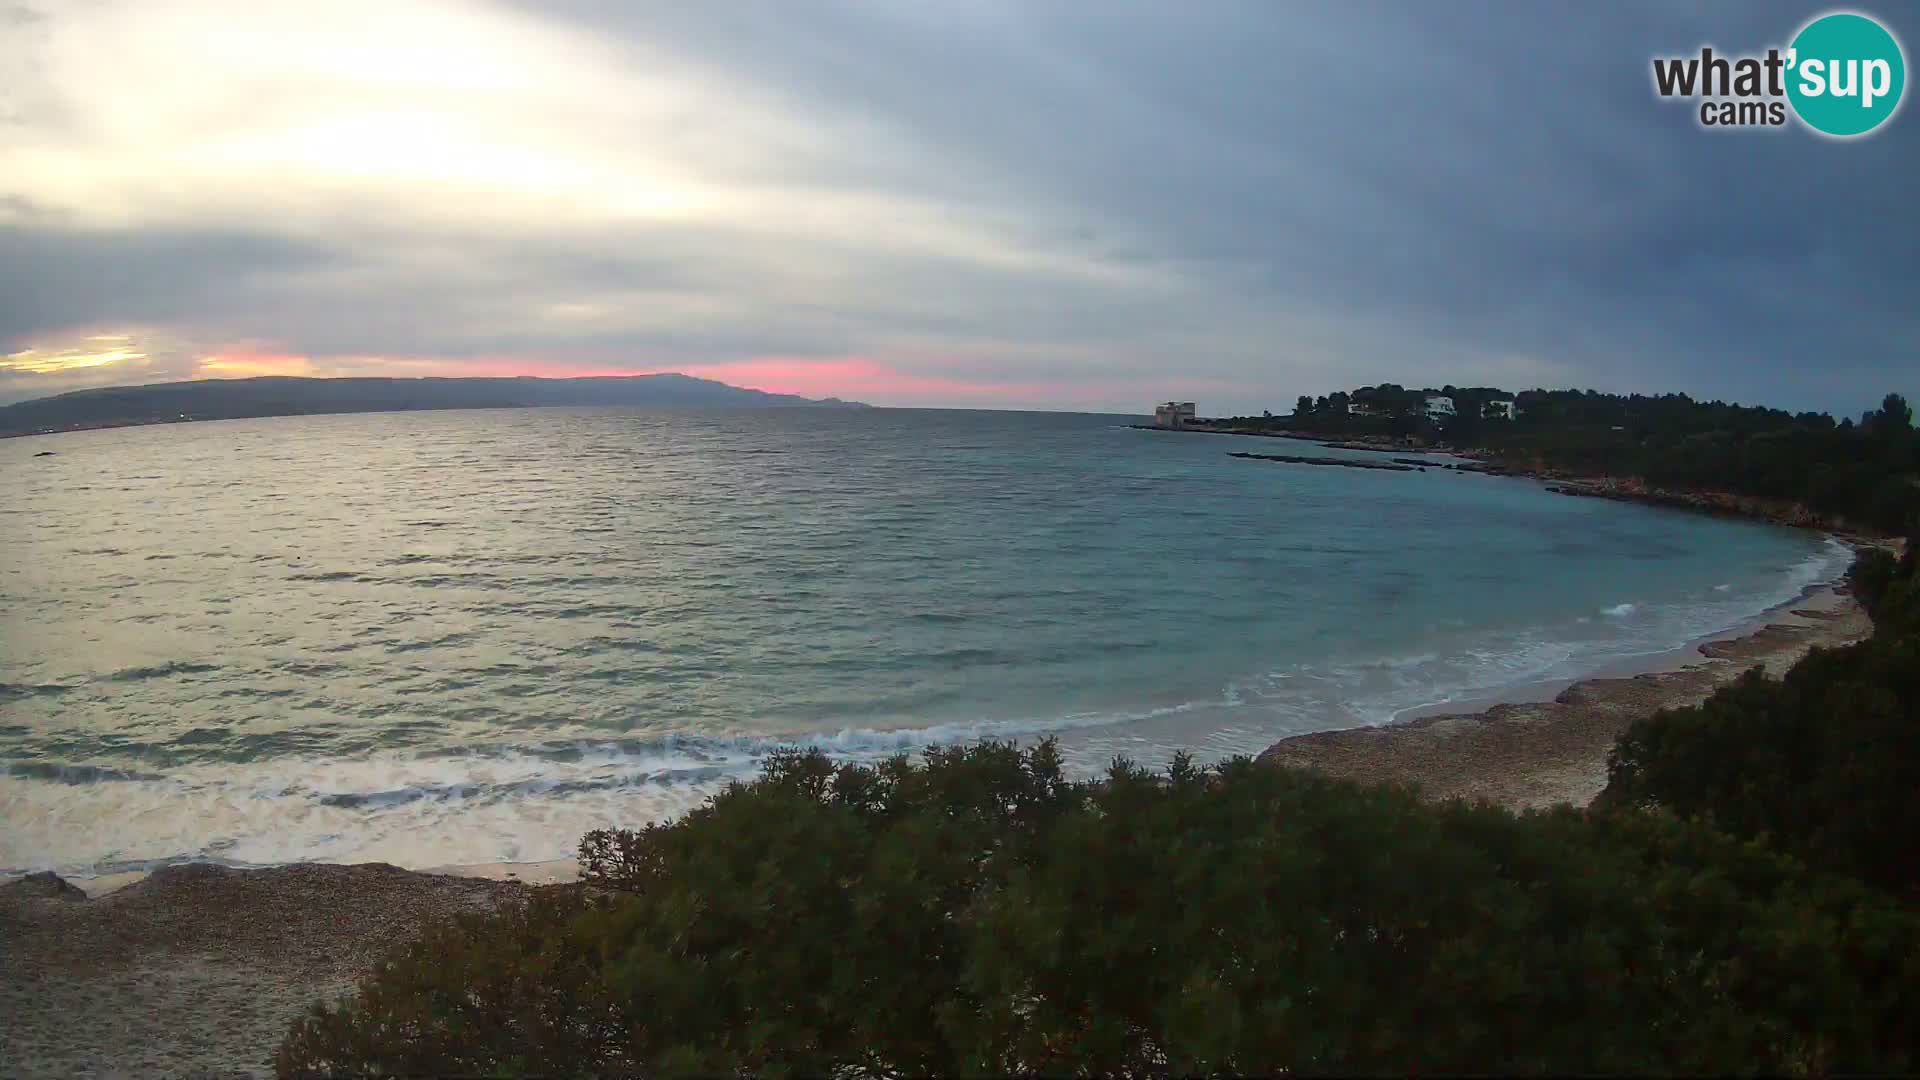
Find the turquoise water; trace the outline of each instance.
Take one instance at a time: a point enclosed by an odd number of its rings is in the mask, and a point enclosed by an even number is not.
[[[242,863],[378,859],[411,866],[566,857],[585,828],[650,821],[687,808],[779,744],[811,744],[860,758],[956,739],[1057,734],[1076,768],[1095,769],[1118,753],[1152,765],[1185,748],[1204,760],[1257,751],[1289,734],[1387,721],[1402,710],[1580,673],[1729,627],[1842,570],[1845,551],[1808,534],[1547,493],[1524,479],[1315,468],[1231,459],[1228,450],[1296,450],[1305,444],[1131,430],[1117,417],[976,412],[778,410],[698,413],[528,410],[294,418],[87,432],[0,444],[0,871],[104,872],[194,856]]]

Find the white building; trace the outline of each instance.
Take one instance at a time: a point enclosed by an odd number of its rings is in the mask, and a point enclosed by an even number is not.
[[[1429,394],[1425,396],[1424,409],[1426,416],[1431,420],[1438,420],[1455,417],[1456,413],[1455,403],[1451,396],[1443,394]]]
[[[1167,402],[1156,407],[1154,413],[1154,423],[1157,427],[1178,429],[1192,423],[1196,417],[1196,407],[1194,402]]]
[[[1509,399],[1503,400],[1487,400],[1483,406],[1483,418],[1499,418],[1509,420],[1515,419],[1517,413],[1515,400]]]

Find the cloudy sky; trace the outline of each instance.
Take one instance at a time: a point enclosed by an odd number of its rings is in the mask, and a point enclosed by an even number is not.
[[[1141,411],[1158,399],[1197,399],[1208,412],[1288,408],[1295,395],[1381,381],[1656,390],[1857,413],[1892,388],[1920,397],[1920,120],[1910,106],[1873,137],[1831,142],[1802,129],[1705,132],[1690,106],[1653,97],[1651,56],[1780,46],[1822,5],[1051,0],[666,0],[0,0],[0,401],[99,384],[252,374],[582,374],[679,370],[755,387],[897,404]],[[1915,52],[1920,7],[1871,9]]]

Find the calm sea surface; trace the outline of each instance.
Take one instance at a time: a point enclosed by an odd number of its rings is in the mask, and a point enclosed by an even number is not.
[[[651,821],[685,809],[783,743],[869,758],[949,740],[1057,734],[1076,767],[1095,769],[1118,753],[1152,765],[1185,747],[1205,760],[1258,751],[1285,735],[1390,720],[1399,710],[1579,673],[1731,626],[1842,570],[1845,552],[1807,534],[1545,493],[1530,480],[1316,468],[1230,459],[1230,449],[1291,450],[1304,444],[1130,430],[1115,417],[883,410],[656,412],[529,410],[340,416],[194,424],[0,441],[0,871],[107,872],[193,857],[257,864],[304,860],[383,860],[411,866],[566,857],[588,827]]]

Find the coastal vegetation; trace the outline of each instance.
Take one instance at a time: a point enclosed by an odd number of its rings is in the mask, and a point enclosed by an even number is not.
[[[286,1035],[276,1063],[282,1076],[419,1074],[552,1075],[1297,1072],[1890,1074],[1920,1069],[1911,1003],[1920,993],[1920,872],[1910,855],[1920,804],[1920,542],[1862,550],[1849,578],[1876,625],[1870,640],[1809,654],[1780,679],[1753,672],[1694,707],[1664,710],[1633,724],[1614,746],[1607,790],[1593,807],[1521,813],[1237,759],[1205,769],[1182,757],[1157,775],[1120,760],[1096,780],[1068,779],[1053,744],[949,746],[872,765],[836,764],[818,751],[771,754],[758,780],[735,784],[674,823],[589,833],[580,844],[581,883],[537,890],[528,902],[443,923],[399,949],[345,1002],[317,1006]],[[1880,445],[1887,475],[1911,462],[1911,415],[1896,400],[1831,436]]]
[[[859,403],[765,392],[675,373],[629,376],[420,378],[267,376],[205,379],[134,386],[106,386],[0,406],[0,438],[76,430],[228,419],[406,411],[563,406],[609,408],[656,408],[865,407]]]
[[[1895,392],[1858,419],[1698,400],[1683,394],[1618,395],[1576,390],[1531,390],[1513,394],[1493,388],[1448,386],[1422,391],[1384,384],[1315,398],[1301,396],[1292,415],[1226,418],[1213,426],[1251,431],[1284,431],[1342,439],[1396,439],[1477,452],[1509,468],[1553,475],[1631,480],[1658,489],[1717,492],[1768,499],[1801,507],[1831,524],[1898,536],[1913,529],[1920,514],[1920,441],[1907,400]],[[1445,396],[1453,414],[1428,415],[1427,396]]]
[[[1865,880],[1911,902],[1920,900],[1920,865],[1913,857],[1913,838],[1920,833],[1920,574],[1916,568],[1916,540],[1910,540],[1899,560],[1881,548],[1864,552],[1851,573],[1852,584],[1876,622],[1873,638],[1844,648],[1814,651],[1778,681],[1753,672],[1696,707],[1662,711],[1633,724],[1617,743],[1610,764],[1606,803],[1660,810],[1702,821],[1736,837],[1767,843],[1810,864]]]
[[[1664,713],[1621,741],[1609,811],[1513,812],[1237,760],[1203,770],[1183,758],[1157,776],[1119,761],[1098,781],[1069,781],[1052,745],[947,747],[870,766],[835,764],[819,752],[773,754],[756,782],[735,785],[675,823],[590,833],[580,846],[584,883],[545,891],[523,906],[444,924],[400,950],[345,1004],[316,1008],[289,1033],[277,1060],[281,1074],[806,1074],[1298,1072],[1893,1074],[1920,1065],[1909,1005],[1920,988],[1920,913],[1898,855],[1914,824],[1914,635],[1894,615],[1916,595],[1912,554],[1862,559],[1856,585],[1887,621],[1871,643],[1812,655],[1781,682],[1752,677],[1696,709]],[[1848,726],[1830,736],[1814,719]]]

